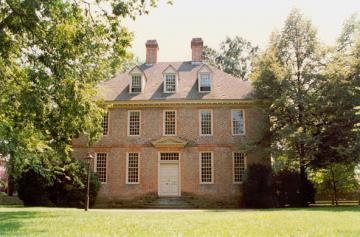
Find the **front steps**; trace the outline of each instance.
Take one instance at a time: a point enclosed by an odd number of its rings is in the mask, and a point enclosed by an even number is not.
[[[180,197],[159,197],[159,198],[151,202],[144,204],[143,208],[160,209],[189,209],[194,208],[192,204],[187,201],[184,198]]]

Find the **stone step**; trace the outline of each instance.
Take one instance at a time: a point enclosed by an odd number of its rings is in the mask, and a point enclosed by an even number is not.
[[[164,209],[189,209],[194,207],[188,202],[182,198],[180,197],[171,197],[167,198],[161,197],[163,198],[159,198],[151,202],[144,204],[144,208]]]

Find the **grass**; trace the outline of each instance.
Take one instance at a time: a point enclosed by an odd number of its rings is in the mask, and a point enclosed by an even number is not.
[[[0,236],[88,236],[169,236],[303,236],[360,236],[360,207],[324,208],[292,209],[248,210],[174,210],[167,211],[161,210],[91,210],[87,213],[80,209],[60,208],[27,208],[20,206],[0,206]]]

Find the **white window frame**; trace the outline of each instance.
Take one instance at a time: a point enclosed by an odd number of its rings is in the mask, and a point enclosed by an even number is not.
[[[200,109],[199,112],[199,136],[213,136],[214,127],[213,126],[213,110],[211,109]],[[210,111],[211,115],[211,134],[202,134],[201,116],[201,112],[203,112],[204,111]]]
[[[210,93],[212,90],[212,76],[211,72],[199,72],[198,75],[198,89],[199,93]],[[202,79],[201,75],[204,74],[208,74],[209,76],[210,86],[210,90],[208,91],[202,91],[201,88],[201,83]]]
[[[132,74],[130,75],[131,79],[130,77],[129,93],[132,94],[137,94],[142,92],[143,90],[143,78],[142,74],[136,73],[134,74]],[[134,92],[132,91],[133,87],[132,84],[133,86],[133,76],[139,76],[140,78],[140,92]]]
[[[214,156],[213,151],[200,151],[199,154],[199,183],[202,184],[214,184],[214,178],[215,180],[214,173]],[[203,182],[202,179],[202,153],[211,153],[211,175],[212,181],[210,182]]]
[[[234,151],[233,153],[232,151],[232,168],[233,180],[233,184],[241,184],[243,183],[243,179],[242,181],[235,181],[235,153],[242,153],[244,156],[244,168],[246,172],[247,168],[247,154],[243,152],[238,151]]]
[[[163,110],[163,136],[176,136],[177,134],[177,111],[175,110]],[[173,134],[165,134],[166,129],[165,128],[166,118],[165,114],[167,113],[165,112],[175,112],[175,133]]]
[[[177,81],[177,77],[176,73],[165,73],[164,76],[164,93],[176,93],[178,84],[177,82],[178,80]],[[174,75],[175,79],[175,90],[173,91],[168,91],[167,88],[167,75]]]
[[[233,136],[238,136],[245,135],[246,133],[246,125],[245,114],[245,110],[243,109],[233,109],[230,111],[231,115],[231,132]],[[242,111],[243,117],[243,133],[236,134],[234,133],[233,120],[233,112],[237,112],[238,111]]]
[[[105,135],[103,132],[103,136],[108,136],[110,132],[110,112],[108,111],[106,111],[107,117],[107,132]],[[102,126],[104,122],[105,121],[102,121]]]
[[[98,154],[106,154],[106,164],[105,177],[106,181],[105,182],[101,182],[100,180],[98,181],[102,184],[107,184],[108,178],[108,160],[109,154],[106,152],[96,152],[95,155],[94,164],[94,168],[93,172],[96,173],[97,173],[97,158]]]
[[[142,129],[141,122],[141,110],[128,110],[128,115],[127,120],[128,118],[127,125],[127,136],[133,137],[137,137],[141,136],[141,127]],[[137,135],[131,135],[130,132],[130,113],[133,112],[139,112],[139,134]]]
[[[127,152],[126,155],[126,178],[125,183],[128,184],[140,184],[140,165],[141,157],[140,152]],[[128,180],[129,176],[128,178],[129,172],[129,154],[131,153],[137,153],[138,155],[138,182],[129,182]]]

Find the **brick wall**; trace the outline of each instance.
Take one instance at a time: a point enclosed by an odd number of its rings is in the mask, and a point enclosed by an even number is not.
[[[90,149],[91,152],[108,152],[107,172],[108,176],[107,183],[101,186],[99,198],[110,199],[132,198],[149,193],[157,193],[158,187],[158,153],[165,150],[176,151],[180,153],[181,192],[200,196],[204,195],[219,200],[228,200],[241,196],[241,185],[233,184],[232,169],[232,152],[250,147],[244,145],[259,139],[266,128],[265,118],[259,109],[254,107],[228,106],[207,106],[187,106],[152,108],[113,108],[109,110],[109,135],[102,138],[95,146]],[[184,148],[156,148],[151,145],[151,141],[161,138],[163,133],[163,112],[167,109],[177,109],[177,136],[189,142]],[[214,164],[214,184],[199,184],[199,151],[212,151]],[[126,152],[140,152],[140,184],[126,184]],[[231,109],[245,109],[245,122],[246,136],[232,136],[231,129]],[[213,136],[199,136],[199,109],[213,109]],[[141,137],[127,137],[127,129],[128,109],[141,110]],[[260,146],[247,152],[247,165],[254,163],[270,164],[270,157]],[[89,150],[85,147],[86,141],[85,136],[73,140],[74,151],[73,156],[78,159],[84,157]]]

